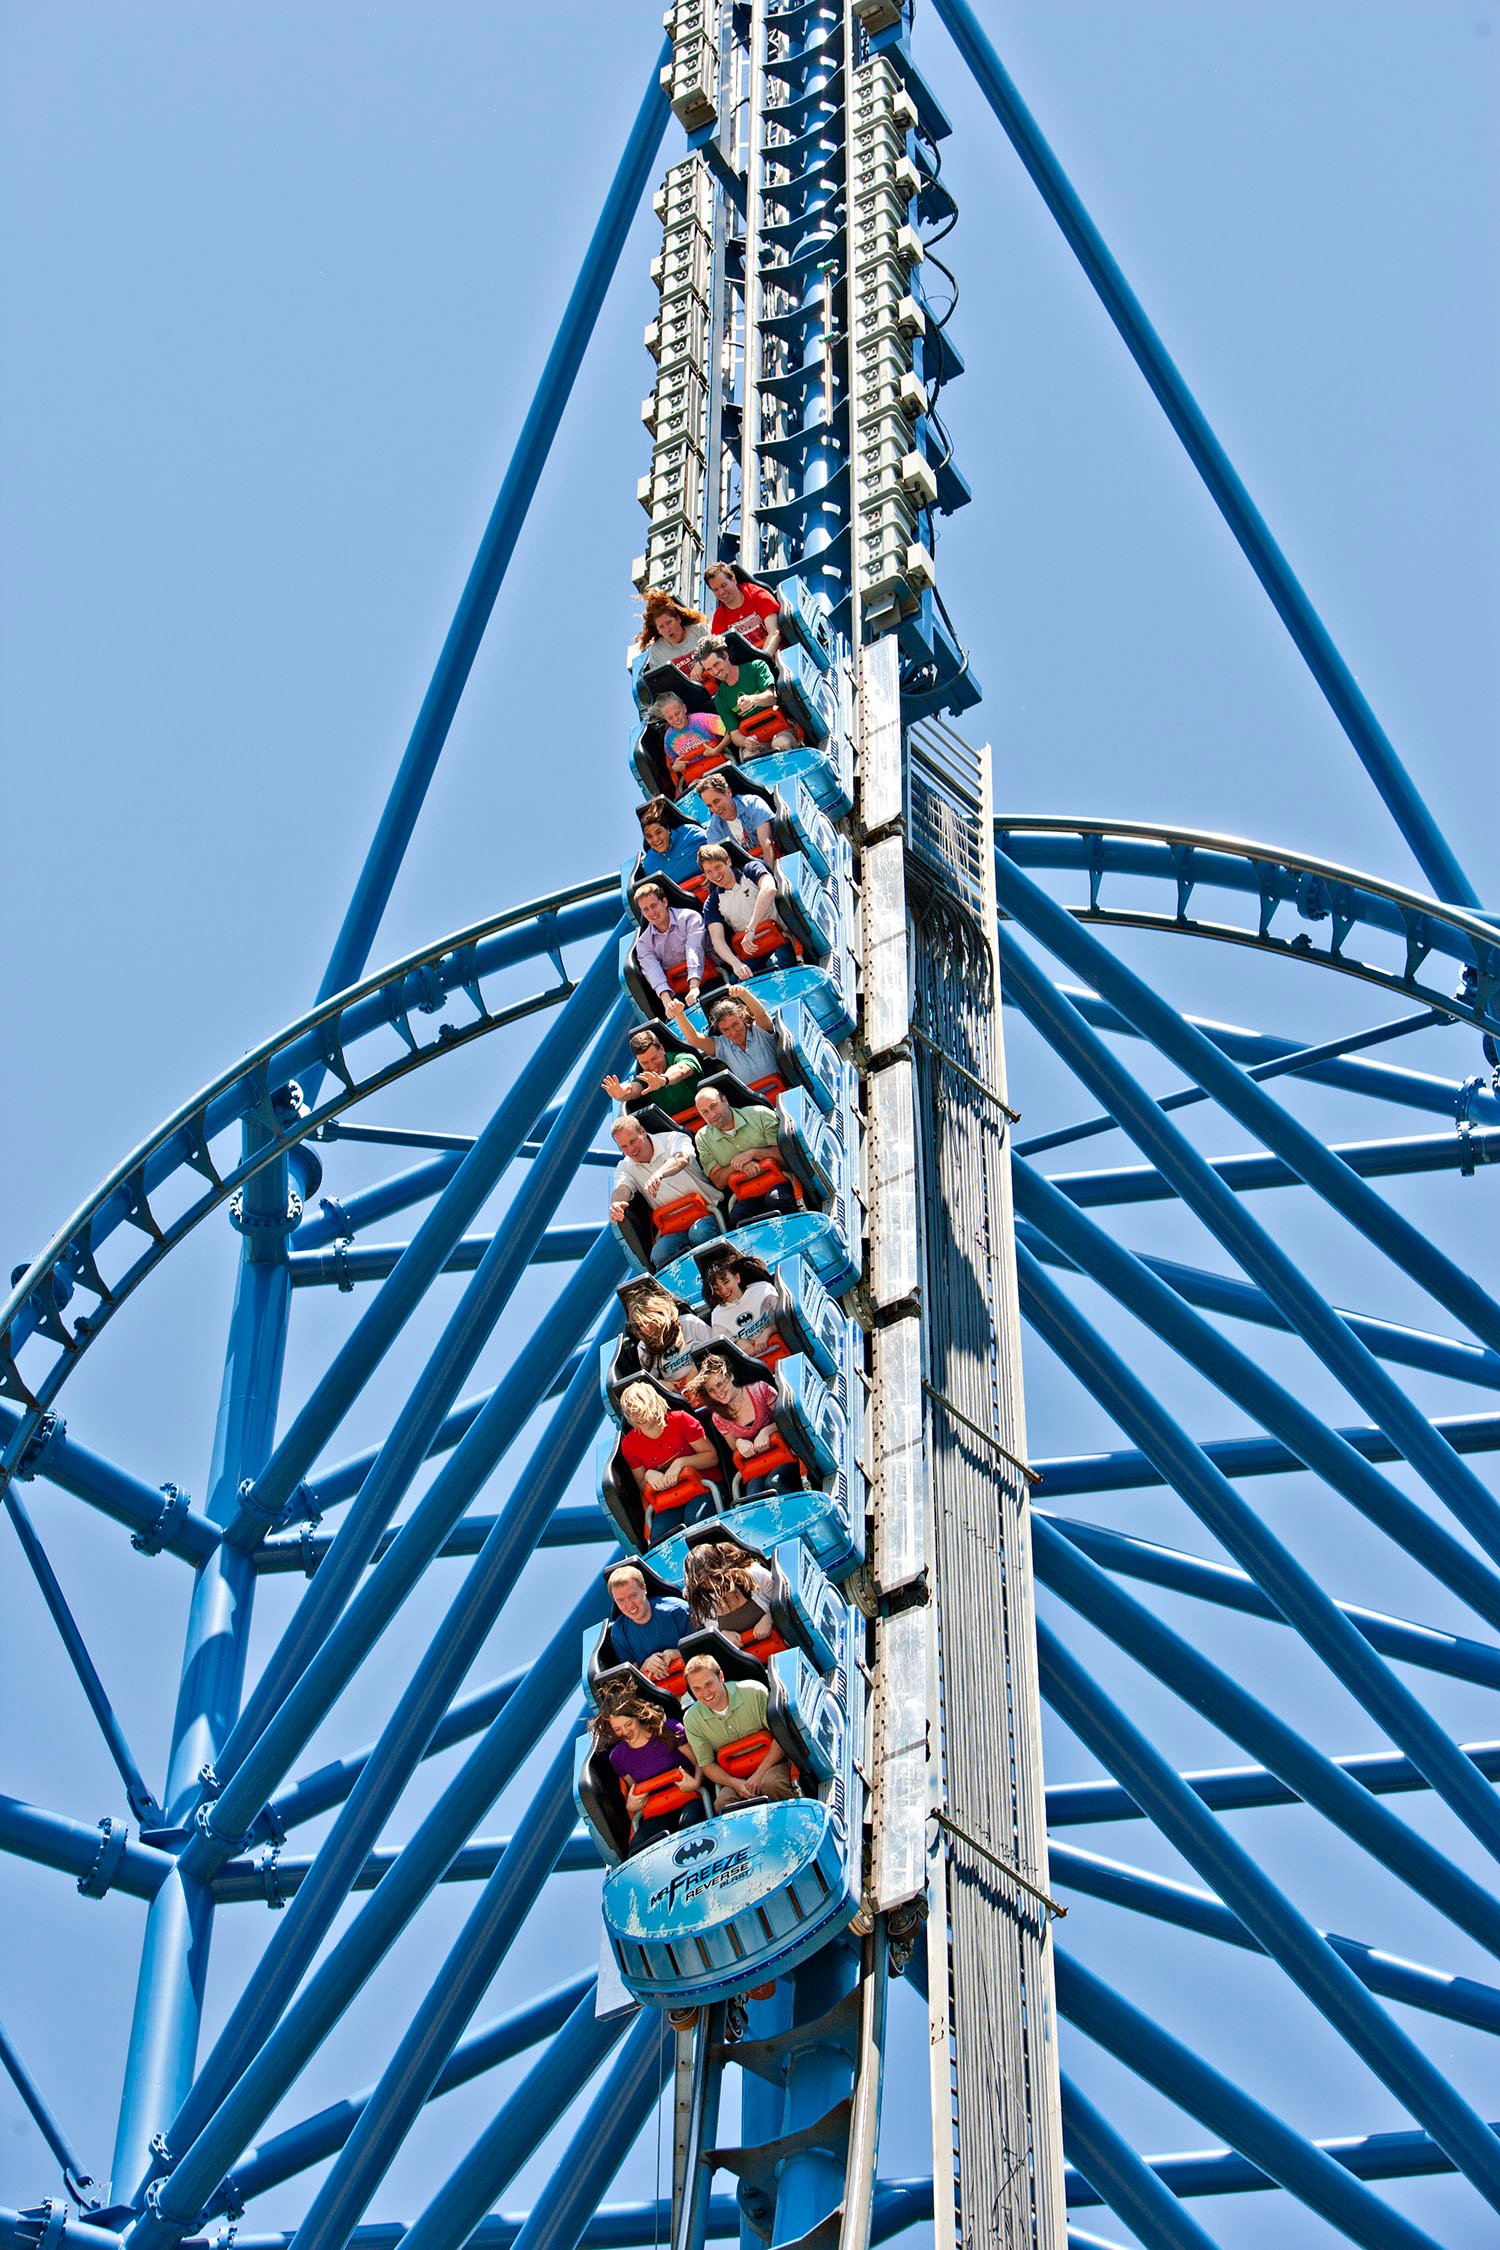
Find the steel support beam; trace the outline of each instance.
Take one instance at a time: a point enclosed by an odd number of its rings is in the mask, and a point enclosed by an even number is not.
[[[1441,2250],[1430,2235],[1366,2191],[1334,2158],[1299,2134],[1132,2005],[1063,1948],[1054,1956],[1058,2004],[1063,2015],[1132,2071],[1247,2157],[1270,2182],[1280,2186],[1365,2250]]]
[[[966,0],[933,0],[936,8],[992,109],[1283,622],[1428,880],[1440,898],[1475,909],[1481,903],[1396,751],[1194,398]]]
[[[424,800],[614,272],[650,177],[670,111],[659,75],[671,52],[670,41],[662,46],[542,374],[333,950],[318,995],[323,1000],[355,982],[364,966]]]

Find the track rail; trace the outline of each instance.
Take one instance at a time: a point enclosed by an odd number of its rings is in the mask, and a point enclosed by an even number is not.
[[[436,1059],[566,999],[575,986],[564,961],[564,947],[606,933],[615,917],[616,880],[602,875],[476,923],[410,954],[315,1008],[240,1059],[179,1109],[111,1173],[25,1270],[0,1308],[0,1394],[24,1409],[0,1458],[0,1492],[7,1486],[53,1398],[108,1322],[166,1255],[270,1163],[315,1137],[326,1121]],[[484,982],[540,956],[548,957],[558,974],[554,984],[492,1006]],[[333,1090],[309,1109],[288,1094],[299,1075],[317,1069]],[[100,1263],[121,1230],[128,1230],[127,1252],[111,1273]],[[50,1361],[23,1374],[19,1357],[27,1346],[51,1348]],[[92,1300],[87,1312],[66,1312],[79,1288]]]
[[[1111,926],[1195,935],[1337,970],[1424,1003],[1489,1034],[1500,1035],[1500,929],[1469,911],[1329,862],[1234,836],[1176,826],[1051,816],[1004,817],[995,821],[998,848],[1022,867],[1084,874],[1088,882],[1088,904],[1069,908],[1080,920]],[[1171,910],[1104,900],[1104,884],[1123,879],[1169,884],[1174,894]],[[1197,907],[1202,894],[1213,894],[1221,913],[1245,898],[1255,901],[1255,924],[1212,918]],[[1427,963],[1450,963],[1458,972],[1458,989],[1444,988],[1423,972]],[[1381,959],[1376,940],[1395,941],[1391,959]]]

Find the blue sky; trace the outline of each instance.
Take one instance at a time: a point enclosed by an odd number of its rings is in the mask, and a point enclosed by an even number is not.
[[[0,1240],[7,1271],[184,1095],[308,1003],[656,48],[659,11],[636,0],[541,8],[263,3],[247,13],[83,0],[65,10],[0,10],[0,164],[8,304],[0,573],[7,1072]],[[1496,711],[1495,18],[1487,0],[1223,0],[988,4],[981,17],[1392,736],[1483,886]],[[941,583],[981,680],[1002,808],[1168,818],[1260,836],[1409,880],[1401,842],[935,20],[923,10],[917,55],[956,123],[944,170],[959,199],[957,334],[971,371],[943,402],[976,502],[943,537]],[[631,622],[653,221],[638,222],[376,951],[380,958],[620,858],[630,822],[623,654]],[[148,1475],[203,1486],[232,1247],[214,1228],[111,1336],[66,1406],[75,1432]],[[133,1972],[129,1902],[82,1912],[63,1879],[29,1868],[0,1875],[43,1934],[0,2006],[101,2166]],[[145,1755],[164,1740],[182,1585],[37,1485],[36,1510]],[[12,1713],[45,1707],[47,1728],[17,1726],[2,1786],[89,1820],[119,1804],[28,1594],[8,1566],[0,1672]],[[1180,997],[1210,1013],[1320,1035],[1324,998],[1219,959],[1172,965]],[[1045,1364],[1032,1386],[1036,1450],[1110,1440]],[[0,2089],[0,2200],[30,2202],[50,2184],[32,2130]],[[461,2096],[377,2207],[413,2211],[423,2167],[484,2110]],[[356,2019],[286,2114],[368,2076]],[[103,2027],[83,2063],[55,1999],[57,1947]],[[442,1126],[482,1116],[504,1052],[444,1089]],[[1377,2121],[1308,2066],[1310,2129]],[[1028,1127],[1088,1107],[1030,1058]],[[362,1681],[336,1739],[364,1740],[389,1699]],[[307,1365],[339,1330],[338,1306],[305,1308]],[[1254,2205],[1211,2215],[1226,2244],[1255,2240]],[[1274,2076],[1278,2033],[1267,2013],[1247,2049]],[[1163,2118],[1152,2146],[1200,2145],[1202,2130]],[[432,1093],[386,1114],[432,1124]],[[415,1653],[435,1592],[397,1637]],[[1309,1256],[1345,1257],[1309,1223]],[[1475,1068],[1457,1044],[1429,1068]],[[1172,1972],[1143,1940],[1141,1975]]]

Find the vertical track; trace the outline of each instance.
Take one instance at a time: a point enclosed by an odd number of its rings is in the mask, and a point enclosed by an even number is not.
[[[1062,2244],[1065,2234],[1045,1822],[1027,1479],[1016,1464],[1027,1460],[1010,1176],[1005,1147],[1005,1080],[990,902],[982,878],[966,912],[954,880],[933,880],[942,860],[960,877],[976,864],[961,845],[988,832],[987,753],[964,772],[952,739],[929,735],[918,764],[910,871],[914,934],[913,1007],[921,1178],[927,1458],[930,1464],[940,1777],[939,1842],[929,1935],[929,1981],[934,2033],[934,2180],[952,2175],[952,2211],[935,2196],[938,2243]]]

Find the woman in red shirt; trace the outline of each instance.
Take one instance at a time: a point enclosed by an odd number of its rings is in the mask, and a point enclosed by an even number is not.
[[[764,659],[773,663],[782,641],[780,604],[774,592],[758,584],[727,563],[718,563],[707,569],[706,585],[718,604],[709,628],[713,636],[735,631]]]
[[[717,1463],[714,1446],[699,1420],[681,1408],[669,1408],[666,1399],[650,1384],[635,1381],[624,1388],[618,1404],[628,1426],[621,1442],[621,1453],[633,1476],[642,1501],[647,1546],[685,1526],[714,1514],[715,1493],[703,1475]]]

